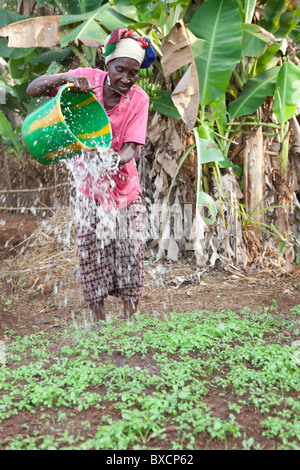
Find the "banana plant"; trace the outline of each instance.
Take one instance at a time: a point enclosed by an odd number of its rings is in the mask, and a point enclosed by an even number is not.
[[[196,200],[196,207],[199,208],[205,205],[208,209],[211,217],[204,217],[205,222],[209,224],[214,223],[217,213],[217,209],[213,198],[207,193],[202,190],[201,183],[201,170],[203,164],[215,162],[224,161],[224,157],[218,146],[216,144],[211,133],[211,129],[204,123],[193,129],[194,133],[197,152],[197,177]],[[222,221],[225,223],[224,216]]]
[[[225,220],[222,208],[221,190],[222,184],[219,168],[231,166],[227,157],[235,132],[229,125],[230,121],[239,115],[239,106],[242,102],[241,110],[242,115],[248,104],[247,112],[251,113],[255,111],[269,93],[273,95],[276,72],[270,73],[272,81],[270,85],[261,77],[263,81],[257,80],[254,84],[248,83],[249,92],[245,91],[246,99],[235,104],[237,114],[231,118],[227,108],[225,94],[229,87],[230,80],[237,66],[243,58],[243,45],[251,36],[252,48],[257,47],[257,42],[265,48],[266,42],[265,36],[256,30],[246,30],[242,20],[251,21],[254,11],[256,2],[245,1],[245,13],[243,18],[241,14],[242,3],[234,0],[209,0],[200,7],[193,16],[188,26],[190,31],[199,39],[191,45],[198,73],[199,87],[199,126],[194,129],[197,153],[197,205],[205,201],[213,221],[216,214],[216,208],[213,200],[200,189],[201,175],[201,165],[208,163],[212,163],[218,189],[224,226]],[[181,165],[191,149],[180,160],[179,167]],[[174,183],[173,177],[170,190]],[[253,37],[256,41],[253,47]]]
[[[214,135],[214,128],[210,124],[206,114],[207,106],[215,103],[223,97],[228,87],[234,69],[241,58],[242,48],[242,21],[238,5],[235,0],[210,0],[202,5],[193,16],[189,25],[189,29],[199,39],[191,45],[198,73],[199,87],[199,126],[194,129],[197,152],[197,207],[201,204],[207,204],[212,220],[216,217],[216,207],[212,198],[201,190],[200,186],[201,176],[201,166],[205,163],[213,163],[220,198],[218,162],[225,162],[225,156],[216,142]],[[224,213],[222,209],[223,223],[225,227]],[[230,22],[230,28],[227,27]]]
[[[211,162],[216,179],[221,205],[220,188],[222,184],[219,168],[232,166],[228,159],[229,150],[238,132],[249,132],[242,130],[242,126],[262,124],[253,115],[268,96],[275,96],[274,111],[278,118],[278,123],[263,123],[271,128],[273,132],[280,130],[283,144],[281,153],[282,171],[286,167],[288,142],[287,121],[294,113],[299,100],[298,92],[299,84],[298,78],[299,70],[295,65],[288,62],[281,67],[278,63],[283,54],[281,48],[285,37],[297,26],[299,19],[299,8],[289,2],[273,0],[266,1],[263,7],[266,11],[265,19],[256,24],[251,23],[254,15],[257,2],[252,0],[206,0],[195,13],[188,25],[189,30],[199,39],[191,45],[198,73],[199,87],[199,105],[198,126],[194,130],[197,153],[198,171],[197,204],[204,196],[199,186],[201,179],[201,165],[205,162]],[[219,152],[215,161],[208,157],[212,142],[218,146]],[[211,200],[209,200],[209,208],[213,219],[216,212]],[[193,146],[185,152],[179,163],[180,168]],[[205,128],[207,133],[201,137],[207,145],[200,145],[199,135]],[[170,185],[172,189],[177,172]],[[290,85],[293,80],[296,87]],[[232,87],[235,80],[236,88]],[[224,158],[217,158],[222,154]]]
[[[195,61],[198,73],[200,100],[199,104],[203,115],[203,107],[220,98],[227,89],[233,70],[241,58],[242,34],[242,22],[239,10],[235,0],[209,0],[202,5],[194,14],[189,24],[189,28],[194,35],[200,39],[192,45]]]

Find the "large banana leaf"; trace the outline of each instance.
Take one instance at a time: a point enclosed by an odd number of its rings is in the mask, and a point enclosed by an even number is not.
[[[152,15],[151,8],[153,6],[153,2],[149,0],[114,0],[114,7],[116,11],[127,17],[132,18],[135,22],[146,23],[150,21]]]
[[[290,119],[292,118],[295,113],[297,105],[300,103],[300,69],[296,65],[291,62],[285,62],[282,66],[278,74],[275,86],[275,95],[273,107],[273,110],[280,124],[282,125]]]
[[[116,9],[112,7],[109,3],[104,4],[96,18],[99,23],[104,26],[111,31],[117,28],[122,27],[128,27],[134,24],[134,21],[130,18],[116,11]]]
[[[251,114],[257,110],[267,96],[273,96],[276,78],[279,71],[280,67],[275,67],[271,69],[264,72],[258,76],[252,79],[249,79],[245,86],[243,91],[238,99],[230,103],[228,108],[231,119],[244,115]]]
[[[157,94],[157,99],[152,101],[151,100],[153,110],[158,112],[163,115],[167,116],[174,119],[180,119],[181,117],[171,98],[171,93],[173,92],[166,90],[159,90]]]
[[[238,6],[236,0],[210,0],[204,3],[194,14],[189,24],[189,28],[192,32],[201,41],[193,43],[192,48],[197,68],[199,81],[200,100],[200,104],[204,106],[219,99],[225,91],[228,85],[234,67],[241,58],[242,42],[242,22]]]
[[[61,46],[64,47],[78,39],[87,39],[96,40],[103,43],[108,33],[99,25],[101,24],[111,31],[119,27],[126,27],[132,24],[133,20],[122,15],[108,4],[106,4],[92,12],[75,15],[63,15],[60,20],[60,27],[80,22],[82,23],[80,24],[70,31],[67,32],[61,39]]]
[[[92,12],[88,12],[76,14],[61,15],[60,20],[60,26],[65,26],[70,24],[74,24],[87,21],[89,20],[90,23],[96,19],[98,14],[103,10],[103,7],[100,6],[100,7],[96,9]]]
[[[103,4],[103,0],[78,0],[79,5],[82,12],[90,12],[98,8]],[[59,0],[60,3],[61,0]]]
[[[60,43],[61,47],[65,47],[78,39],[82,39],[95,40],[99,42],[99,43],[103,43],[107,35],[106,31],[94,20],[88,20],[73,29],[62,36]]]

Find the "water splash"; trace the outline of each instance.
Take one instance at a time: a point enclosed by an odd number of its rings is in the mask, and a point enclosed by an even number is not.
[[[109,188],[113,188],[115,183],[113,178],[117,175],[119,162],[119,157],[115,152],[110,149],[101,147],[102,146],[97,145],[94,150],[84,149],[77,158],[66,160],[66,166],[73,178],[74,187],[80,190],[84,185],[88,184],[90,193],[95,194],[106,194]]]

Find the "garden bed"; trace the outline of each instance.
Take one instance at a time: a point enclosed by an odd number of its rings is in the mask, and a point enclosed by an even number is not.
[[[145,257],[145,285],[137,318],[130,322],[121,319],[121,305],[113,298],[109,298],[106,305],[108,321],[92,324],[81,294],[79,278],[75,269],[63,270],[57,266],[46,269],[31,269],[28,263],[28,272],[9,272],[4,269],[10,266],[13,271],[14,259],[3,261],[1,273],[0,339],[6,362],[0,368],[0,449],[64,449],[137,450],[144,449],[175,450],[186,449],[197,450],[246,449],[275,450],[300,448],[299,405],[300,277],[296,269],[289,275],[271,269],[260,272],[200,270],[190,265],[177,263],[156,263]]]

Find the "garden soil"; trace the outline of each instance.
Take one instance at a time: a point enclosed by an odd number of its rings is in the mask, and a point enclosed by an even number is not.
[[[259,271],[242,271],[231,266],[226,269],[200,269],[188,263],[172,263],[164,262],[156,263],[146,256],[145,263],[145,286],[139,307],[141,312],[168,319],[173,311],[184,312],[202,309],[216,312],[229,309],[236,312],[246,307],[254,310],[270,307],[275,312],[289,312],[291,308],[300,304],[300,268],[296,266],[287,274],[279,269],[263,269]],[[45,272],[28,273],[28,282],[22,277],[7,276],[1,269],[0,284],[1,288],[0,305],[0,340],[4,339],[6,330],[14,330],[19,336],[28,335],[43,331],[51,331],[75,323],[80,326],[90,321],[89,312],[82,298],[78,273],[69,273],[57,279],[49,276],[49,280],[45,282]],[[11,258],[11,264],[19,246],[37,227],[37,218],[31,214],[20,214],[2,213],[0,231],[0,268],[4,260]],[[22,433],[22,425],[26,423],[29,430],[34,429],[36,417],[28,412],[22,412],[5,424],[1,424],[0,439]],[[244,430],[249,428],[249,434],[257,438],[256,442],[260,442],[261,448],[271,450],[276,448],[274,441],[265,439],[257,432],[261,415],[254,410],[250,413],[245,413],[242,417]],[[99,423],[99,411],[85,409],[78,417],[78,425],[83,421],[88,421],[96,428]],[[115,298],[107,298],[106,311],[108,316],[122,316],[122,307]],[[211,397],[210,407],[218,410],[220,419],[227,408],[216,388],[215,400]],[[299,335],[282,331],[286,336],[286,344],[300,339]],[[169,449],[174,430],[170,428],[167,432],[167,438],[164,442],[164,449]],[[212,442],[207,449],[222,449],[225,445]],[[142,367],[143,359],[134,357],[129,360]],[[109,358],[119,364],[122,359],[117,353]],[[203,449],[208,445],[203,440]],[[76,418],[72,425],[76,427]],[[230,440],[226,444],[230,449]]]

